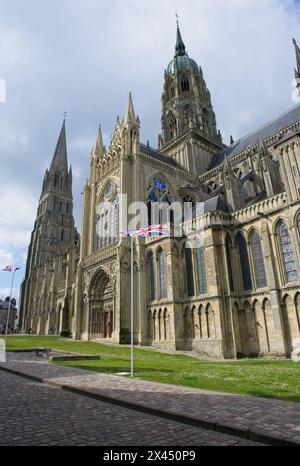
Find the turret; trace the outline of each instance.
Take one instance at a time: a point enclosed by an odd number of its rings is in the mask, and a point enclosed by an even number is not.
[[[172,156],[187,170],[199,174],[208,169],[214,152],[220,151],[223,147],[221,134],[217,128],[216,120],[211,101],[211,96],[204,79],[202,70],[193,59],[189,57],[184,44],[178,22],[177,24],[175,51],[173,60],[169,64],[164,75],[164,87],[162,97],[161,135],[159,137],[159,150]],[[207,151],[199,146],[203,144],[207,146]]]

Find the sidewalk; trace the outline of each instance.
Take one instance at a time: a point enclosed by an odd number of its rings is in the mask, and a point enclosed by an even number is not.
[[[113,375],[97,373],[68,367],[51,364],[41,358],[34,356],[30,353],[8,353],[8,360],[6,364],[0,364],[0,369],[11,371],[33,378],[41,382],[53,384],[61,388],[115,404],[184,423],[197,426],[272,445],[300,445],[300,403],[266,399],[234,394],[226,394],[150,382]]]

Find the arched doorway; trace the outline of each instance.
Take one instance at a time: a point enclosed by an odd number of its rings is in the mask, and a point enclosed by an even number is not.
[[[112,338],[114,327],[113,289],[113,285],[109,275],[104,269],[100,269],[93,278],[90,290],[90,324],[89,333],[92,338],[103,338],[108,339]]]

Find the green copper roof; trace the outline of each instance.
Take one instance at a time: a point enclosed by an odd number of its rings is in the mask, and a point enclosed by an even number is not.
[[[198,66],[196,62],[193,59],[189,58],[187,54],[183,54],[185,55],[179,55],[175,56],[168,66],[167,71],[168,75],[172,75],[176,72],[174,71],[176,70],[180,72],[187,72],[191,70],[198,72]]]
[[[197,63],[193,60],[189,58],[186,52],[185,45],[182,39],[180,29],[177,23],[177,33],[174,59],[169,63],[167,70],[168,75],[173,75],[176,70],[180,72],[187,72],[191,70],[197,72],[199,71]]]

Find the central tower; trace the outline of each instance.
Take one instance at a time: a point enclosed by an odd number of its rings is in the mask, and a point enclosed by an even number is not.
[[[203,76],[202,70],[193,59],[188,57],[177,20],[177,34],[174,59],[168,65],[164,78],[164,88],[162,98],[162,118],[161,122],[162,132],[159,136],[159,149],[173,158],[184,168],[196,174],[201,174],[208,169],[214,154],[223,149],[221,133],[217,129],[216,120],[211,101],[211,97]]]

